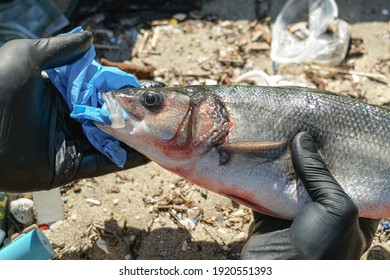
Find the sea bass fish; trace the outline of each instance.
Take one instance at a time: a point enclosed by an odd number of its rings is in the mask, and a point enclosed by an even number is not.
[[[262,213],[285,219],[293,219],[304,206],[311,201],[301,182],[297,179],[291,162],[290,144],[295,135],[302,131],[310,133],[316,141],[321,154],[333,175],[357,206],[361,217],[374,218],[390,217],[390,108],[385,106],[374,106],[349,97],[307,88],[291,87],[215,86],[191,86],[184,87],[137,89],[124,89],[102,93],[111,115],[112,125],[96,124],[104,131],[145,155],[163,167],[198,185],[220,194]]]

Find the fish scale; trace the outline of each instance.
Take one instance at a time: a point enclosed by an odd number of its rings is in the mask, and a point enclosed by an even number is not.
[[[280,149],[273,153],[260,152],[252,154],[247,152],[231,152],[229,159],[221,161],[220,140],[213,143],[211,138],[200,146],[188,146],[186,151],[188,155],[184,161],[176,159],[174,150],[167,153],[166,144],[154,138],[156,133],[146,129],[131,134],[102,125],[98,126],[108,133],[148,156],[162,166],[203,187],[231,198],[260,212],[287,219],[293,219],[302,207],[310,201],[305,189],[296,177],[291,161],[289,145],[296,134],[302,131],[309,132],[315,139],[323,157],[333,175],[356,204],[362,217],[377,218],[390,217],[390,108],[383,106],[370,105],[353,98],[312,89],[293,87],[212,86],[192,86],[168,88],[147,89],[148,92],[160,94],[167,100],[179,99],[183,96],[188,97],[198,106],[205,100],[212,100],[216,103],[214,107],[223,108],[217,114],[225,114],[231,125],[228,132],[221,128],[225,147],[229,147],[229,143],[251,143],[261,151],[259,143],[288,143],[285,150]],[[121,106],[129,115],[133,114],[124,104],[130,101],[142,107],[138,97],[146,90],[126,89],[111,93],[112,97],[117,100],[116,106]],[[171,109],[168,105],[162,107],[159,112],[151,112],[147,118],[140,120],[144,128],[156,122],[152,129],[164,129],[163,116]],[[197,130],[201,129],[209,111],[205,110],[202,115],[202,122],[197,122]],[[218,119],[213,111],[209,116],[209,120]],[[165,119],[166,122],[180,122],[180,120]],[[149,144],[144,139],[153,139],[153,144]],[[197,118],[196,112],[193,108],[192,117]]]

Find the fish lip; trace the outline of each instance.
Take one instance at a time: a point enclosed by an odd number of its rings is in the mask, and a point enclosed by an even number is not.
[[[140,120],[134,115],[129,112],[122,107],[121,102],[117,98],[117,93],[114,91],[110,91],[106,92],[102,92],[101,95],[106,105],[110,115],[109,117],[111,121],[111,127],[114,129],[128,128],[134,129],[136,125]]]

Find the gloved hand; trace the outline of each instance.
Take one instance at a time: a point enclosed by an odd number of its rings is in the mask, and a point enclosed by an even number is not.
[[[90,31],[75,34],[60,36],[46,39],[28,40],[12,40],[0,48],[0,156],[0,190],[10,192],[26,192],[49,189],[71,182],[78,179],[97,176],[121,170],[107,158],[93,147],[81,131],[81,126],[69,117],[69,111],[63,99],[48,79],[44,79],[40,76],[42,70],[69,64],[78,59],[86,52],[92,43],[93,39]],[[127,161],[124,168],[130,168],[144,164],[150,160],[125,146],[123,147],[128,150]]]
[[[357,207],[330,173],[320,155],[313,138],[307,133],[300,133],[293,140],[291,149],[293,165],[298,177],[300,178],[313,202],[307,205],[296,217],[292,222],[271,217],[258,213],[254,213],[255,224],[253,230],[253,234],[244,246],[241,256],[242,259],[359,259],[372,243],[379,221],[359,218]]]

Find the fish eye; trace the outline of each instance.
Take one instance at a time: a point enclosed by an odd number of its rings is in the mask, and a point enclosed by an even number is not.
[[[157,109],[161,107],[163,99],[161,95],[159,93],[151,92],[145,92],[142,96],[142,102],[144,106],[148,109]]]

